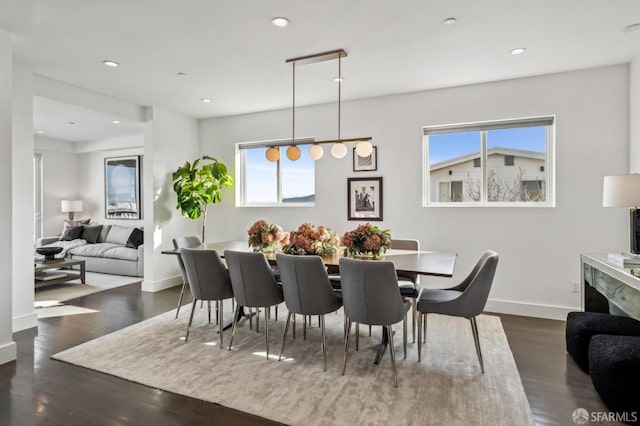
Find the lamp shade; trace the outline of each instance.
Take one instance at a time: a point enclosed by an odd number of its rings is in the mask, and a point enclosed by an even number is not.
[[[603,188],[603,207],[640,207],[640,174],[628,174],[630,175],[612,176],[605,176]]]
[[[276,162],[280,157],[280,153],[278,148],[272,147],[270,147],[266,150],[265,155],[267,160],[271,162]]]
[[[287,149],[286,154],[288,159],[292,161],[296,161],[300,158],[301,154],[301,149],[294,145],[292,145]]]
[[[340,142],[332,144],[331,153],[336,159],[340,159],[345,157],[347,153],[347,148],[345,144]]]
[[[83,209],[83,202],[80,200],[61,200],[61,212],[69,213],[70,212],[81,212]]]
[[[321,145],[317,144],[314,144],[309,147],[308,152],[310,157],[314,160],[318,160],[322,158],[324,153],[324,151]]]

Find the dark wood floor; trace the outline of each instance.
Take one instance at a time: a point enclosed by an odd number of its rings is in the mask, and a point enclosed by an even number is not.
[[[139,283],[87,296],[73,301],[74,305],[95,309],[100,313],[69,316],[40,320],[38,330],[27,330],[13,335],[18,345],[18,361],[0,366],[0,424],[21,426],[34,424],[51,425],[193,425],[206,424],[241,425],[271,425],[277,423],[214,404],[200,401],[133,383],[114,377],[49,359],[50,355],[175,308],[179,290],[175,288],[156,293],[141,293]],[[567,356],[564,345],[564,323],[559,321],[500,315],[521,376],[526,393],[537,423],[543,425],[573,425],[571,415],[576,408],[584,408],[590,411],[607,411],[593,389],[589,376],[581,372]]]

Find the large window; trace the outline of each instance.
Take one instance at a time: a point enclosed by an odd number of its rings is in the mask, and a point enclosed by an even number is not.
[[[424,127],[424,205],[516,206],[554,206],[553,182],[554,117],[538,117],[533,118],[480,123]]]
[[[287,146],[276,146],[280,151],[279,161],[271,162],[266,159],[265,154],[270,142],[262,142],[258,143],[243,143],[237,145],[237,174],[236,179],[238,183],[237,204],[241,206],[278,206],[313,205],[315,201],[315,161],[308,156],[308,144],[298,144],[301,151],[301,157],[295,161],[289,160],[286,155]],[[280,142],[272,141],[273,145]]]

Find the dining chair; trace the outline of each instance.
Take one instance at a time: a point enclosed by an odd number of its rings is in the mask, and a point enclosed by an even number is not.
[[[415,343],[416,337],[417,306],[417,302],[420,292],[420,277],[418,274],[406,272],[398,272],[398,281],[401,295],[411,299],[412,305],[412,335],[413,343]],[[390,248],[393,249],[403,250],[420,251],[420,244],[418,240],[414,239],[392,239]]]
[[[175,249],[179,250],[183,248],[191,248],[196,247],[202,245],[202,241],[199,236],[193,235],[188,236],[173,238],[173,245]],[[181,254],[177,256],[180,268],[182,279],[182,286],[180,294],[175,318],[177,318],[181,307],[186,287],[188,286],[188,281],[183,260],[182,261]]]
[[[418,323],[418,362],[421,361],[422,340],[426,338],[427,314],[432,313],[468,318],[470,322],[476,350],[482,373],[484,374],[484,367],[476,318],[485,308],[496,270],[499,258],[498,254],[491,250],[486,250],[467,277],[459,284],[453,287],[445,289],[423,289],[417,308],[419,314]]]
[[[266,357],[269,358],[269,307],[278,305],[284,301],[283,291],[276,281],[271,268],[264,254],[259,252],[245,252],[225,250],[224,253],[230,276],[234,295],[237,302],[234,318],[238,317],[240,307],[255,308],[264,308],[265,322]],[[231,350],[236,328],[236,321],[234,321],[232,331],[231,339],[228,349]]]
[[[223,300],[233,297],[233,292],[228,271],[216,250],[181,248],[181,255],[192,296],[193,296],[193,302],[185,340],[188,341],[189,334],[193,318],[196,305],[198,300],[205,300],[209,301],[213,300],[219,302],[219,315],[218,319],[220,338],[220,349],[223,345]]]
[[[333,289],[321,257],[311,255],[305,256],[281,254],[276,254],[276,260],[279,268],[285,304],[289,312],[287,318],[283,334],[279,360],[281,360],[284,349],[291,317],[296,314],[305,316],[318,315],[320,319],[321,335],[321,346],[324,363],[324,371],[327,370],[326,348],[325,341],[325,314],[338,310],[342,305],[342,300]]]
[[[394,382],[394,386],[398,387],[393,338],[392,324],[403,321],[403,341],[404,355],[406,359],[407,337],[406,315],[411,306],[410,302],[402,298],[399,289],[396,271],[392,262],[371,260],[360,260],[345,258],[340,258],[339,263],[341,275],[342,295],[344,310],[347,320],[346,335],[344,345],[344,360],[342,374],[345,374],[348,355],[350,330],[352,322],[360,323],[368,325],[380,325],[385,327],[388,336]]]

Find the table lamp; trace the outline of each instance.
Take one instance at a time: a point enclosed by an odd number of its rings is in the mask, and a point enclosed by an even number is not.
[[[61,211],[69,214],[69,220],[74,220],[74,212],[81,212],[83,208],[83,202],[80,200],[61,200]]]
[[[630,207],[630,253],[635,254],[640,254],[640,210],[637,209],[640,205],[640,174],[630,174],[618,176],[605,176],[603,188],[603,207]]]

